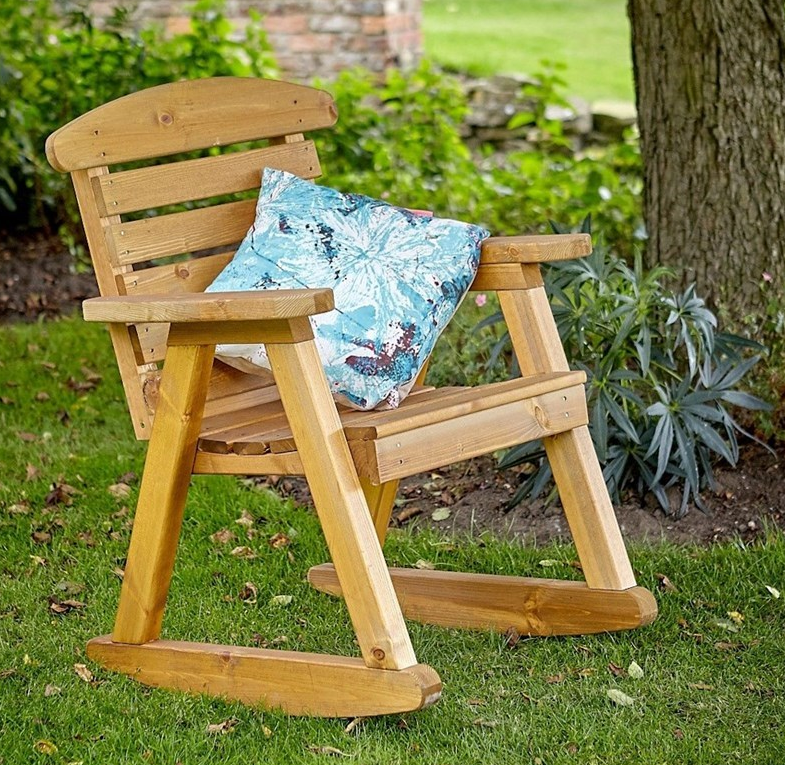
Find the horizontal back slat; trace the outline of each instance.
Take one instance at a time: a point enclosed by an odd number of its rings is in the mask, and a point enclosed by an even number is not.
[[[116,265],[128,265],[173,255],[198,251],[237,243],[242,240],[254,219],[256,200],[243,200],[200,209],[115,224],[107,227],[107,237],[114,254]]]
[[[218,274],[230,261],[234,253],[228,252],[150,268],[122,274],[119,278],[121,285],[121,294],[174,294],[192,292],[202,292],[215,278]]]
[[[63,172],[163,156],[200,149],[297,133],[332,126],[338,117],[331,95],[324,91],[281,81],[246,78],[211,78],[166,84],[128,95],[97,108],[73,121],[51,135],[47,141],[47,156],[53,167]]]
[[[259,188],[262,170],[267,167],[286,171],[307,179],[313,179],[320,175],[319,161],[312,141],[273,146],[250,151],[196,159],[114,173],[93,179],[98,188],[95,197],[103,203],[103,215],[121,214],[214,197]]]

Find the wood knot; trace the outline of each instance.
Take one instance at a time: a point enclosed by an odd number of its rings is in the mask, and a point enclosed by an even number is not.
[[[162,124],[166,125],[170,125],[174,122],[174,118],[171,114],[164,112],[159,116],[159,120]]]
[[[187,279],[191,275],[187,267],[181,266],[175,270],[176,276],[182,279]]]
[[[384,660],[386,656],[385,651],[382,649],[377,647],[372,650],[372,654],[375,659],[380,662]]]

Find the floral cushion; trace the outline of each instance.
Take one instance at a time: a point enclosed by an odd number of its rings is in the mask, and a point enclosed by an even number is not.
[[[410,389],[439,336],[458,307],[475,276],[479,260],[480,243],[489,233],[474,225],[422,215],[365,196],[344,193],[308,182],[286,172],[265,168],[255,221],[233,258],[206,291],[332,287],[334,291],[335,310],[312,317],[317,346],[336,400],[361,410],[397,406]],[[263,345],[219,345],[216,353],[226,362],[241,367],[244,361],[270,369]]]

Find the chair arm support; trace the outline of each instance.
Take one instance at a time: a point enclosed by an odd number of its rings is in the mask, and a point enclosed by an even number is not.
[[[481,265],[511,263],[537,263],[572,259],[589,255],[592,250],[590,234],[558,234],[556,235],[543,235],[492,237],[485,239],[481,246]]]
[[[83,313],[85,320],[120,323],[187,323],[255,321],[289,319],[327,312],[334,307],[332,290],[327,288],[293,290],[268,290],[233,292],[191,293],[155,296],[116,296],[92,298],[83,302]]]

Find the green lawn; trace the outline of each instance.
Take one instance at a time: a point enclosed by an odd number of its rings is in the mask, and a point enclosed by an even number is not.
[[[333,762],[325,747],[334,747],[360,763],[564,764],[571,763],[775,763],[785,749],[785,678],[785,601],[766,586],[785,592],[785,539],[775,533],[748,550],[740,543],[709,548],[637,547],[631,552],[640,583],[656,591],[662,615],[653,626],[631,633],[591,637],[522,640],[510,649],[501,636],[411,625],[418,657],[438,669],[446,686],[442,702],[420,713],[364,721],[347,734],[346,721],[297,719],[220,701],[149,689],[93,665],[83,654],[88,638],[110,631],[138,482],[126,475],[130,496],[112,487],[126,473],[141,470],[143,449],[133,440],[107,338],[102,327],[69,321],[0,327],[0,762],[4,765],[35,763],[167,763],[276,764]],[[291,649],[356,652],[343,604],[310,589],[303,579],[309,566],[324,561],[326,552],[313,513],[234,479],[200,477],[193,482],[165,630],[167,637],[248,644],[272,640]],[[456,541],[395,531],[387,546],[389,561],[405,566],[425,559],[440,568],[575,577],[573,547],[526,548],[485,538]],[[615,706],[606,693],[615,688],[633,699],[630,706]],[[274,549],[267,542],[278,531],[290,536],[290,547]],[[234,545],[248,546],[257,557],[243,560],[230,554]],[[258,596],[247,603],[240,595],[247,581],[258,587]],[[222,545],[209,537],[226,528],[238,537]],[[658,574],[666,574],[678,590],[658,589]],[[85,664],[94,676],[91,683],[77,675],[76,664]],[[625,674],[633,660],[644,669],[640,679]],[[254,520],[252,528],[235,523],[245,510]],[[209,733],[208,726],[227,722],[228,733]],[[270,600],[275,595],[294,596],[288,607]],[[539,562],[546,559],[558,562],[545,569]]]
[[[568,64],[563,77],[568,83],[567,92],[590,100],[607,99],[634,100],[631,62],[629,25],[624,0],[531,0],[515,2],[508,0],[423,0],[425,52],[443,64],[484,74],[507,73],[532,73],[540,71],[543,58]]]

